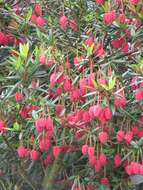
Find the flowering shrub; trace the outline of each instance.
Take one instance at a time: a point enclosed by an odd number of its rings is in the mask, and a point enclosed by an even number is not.
[[[0,170],[0,189],[43,190],[92,190],[96,189],[103,190],[125,190],[134,189],[135,185],[141,184],[143,175],[143,117],[142,113],[143,109],[143,0],[117,0],[113,1],[103,0],[72,0],[60,1],[56,0],[30,1],[13,1],[1,0],[0,5],[0,22],[1,26],[0,33],[0,140],[0,159],[1,163]]]

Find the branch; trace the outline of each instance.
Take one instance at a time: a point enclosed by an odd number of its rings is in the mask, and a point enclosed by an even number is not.
[[[38,190],[35,183],[31,180],[29,175],[25,172],[24,168],[21,166],[19,162],[17,162],[18,164],[19,170],[20,172],[19,173],[26,183],[30,185],[28,186],[31,186],[32,190]],[[11,151],[13,155],[14,158],[18,158],[17,157],[15,153],[15,150],[13,148],[9,143],[7,139],[3,134],[2,137],[4,141],[8,147]]]
[[[59,157],[55,159],[52,167],[50,172],[50,174],[48,170],[46,170],[46,174],[43,181],[43,186],[44,190],[52,190],[54,185],[54,182],[56,178],[58,173],[59,173],[61,166],[61,160],[62,156]]]

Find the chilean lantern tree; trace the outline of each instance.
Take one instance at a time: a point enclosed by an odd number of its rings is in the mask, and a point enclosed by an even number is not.
[[[127,190],[142,189],[143,177],[143,0],[44,0],[40,1],[30,0],[0,0],[0,7],[0,190],[7,190],[112,190]]]

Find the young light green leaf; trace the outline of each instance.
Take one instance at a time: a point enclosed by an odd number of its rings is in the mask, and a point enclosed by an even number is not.
[[[115,86],[116,82],[116,78],[112,78],[114,79],[109,80],[109,89],[107,90],[112,90]]]
[[[29,50],[29,43],[23,44],[20,43],[19,48],[20,52],[20,56],[24,58],[25,60],[27,58]]]
[[[21,129],[20,125],[16,122],[13,124],[13,128],[17,131],[19,131]]]

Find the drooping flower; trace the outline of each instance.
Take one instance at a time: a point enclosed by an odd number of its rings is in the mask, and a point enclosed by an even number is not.
[[[4,43],[5,34],[2,32],[0,32],[0,45],[3,45]]]
[[[77,102],[80,98],[80,90],[76,88],[74,89],[72,89],[70,93],[70,101],[73,102]]]
[[[37,17],[36,14],[33,13],[31,17],[31,21],[36,24]]]
[[[70,92],[72,88],[72,85],[69,79],[66,79],[64,83],[64,90],[68,92]]]
[[[138,76],[136,76],[132,78],[131,83],[131,89],[133,90],[137,90],[139,88],[138,79],[139,79]]]
[[[120,166],[122,161],[121,155],[120,154],[116,154],[114,158],[114,165],[116,168]]]
[[[89,114],[91,118],[92,119],[96,117],[98,118],[101,113],[103,110],[103,109],[100,104],[96,104],[98,105],[95,105],[89,108]]]
[[[90,35],[85,42],[86,45],[90,47],[94,44],[94,43],[93,39]]]
[[[139,132],[140,132],[140,130],[138,126],[134,126],[132,129],[133,134],[134,136],[138,136]]]
[[[104,13],[103,18],[104,23],[106,24],[110,24],[116,19],[116,15],[115,10],[112,10],[112,11]]]
[[[4,121],[0,120],[0,131],[6,131],[6,123]]]
[[[9,35],[4,33],[5,32],[1,32],[0,30],[0,45],[8,45],[9,43]]]
[[[103,131],[102,133],[101,131],[98,135],[98,138],[101,143],[102,144],[106,144],[108,140],[108,133]]]
[[[55,158],[59,156],[61,152],[61,150],[60,146],[54,146],[53,149],[53,154]]]
[[[83,95],[86,91],[87,83],[87,79],[85,78],[81,78],[79,81],[79,85],[81,90],[83,93]]]
[[[101,165],[103,166],[107,164],[107,158],[105,154],[104,153],[100,153],[99,158]]]
[[[61,114],[61,113],[63,110],[64,109],[62,105],[61,104],[57,104],[55,107],[55,111],[59,114]]]
[[[101,178],[100,183],[105,186],[108,186],[109,185],[109,181],[108,178],[104,177],[105,178]]]
[[[37,26],[41,28],[44,27],[45,23],[46,23],[44,18],[40,16],[39,15],[36,19],[36,22]]]
[[[114,106],[118,108],[123,107],[127,104],[127,101],[125,97],[115,97],[114,102]]]
[[[23,94],[19,91],[18,90],[15,94],[15,98],[16,102],[18,102],[22,101],[23,97]]]
[[[140,165],[141,167],[140,163],[136,162],[131,162],[132,173],[133,172],[135,174],[139,174],[140,172]]]
[[[125,15],[124,14],[120,14],[119,17],[119,22],[121,23],[125,23],[126,19]]]
[[[126,171],[128,175],[133,175],[132,165],[131,167],[131,165],[127,165],[125,168],[125,172]]]
[[[55,63],[54,59],[50,58],[47,60],[47,65],[50,67],[52,67]]]
[[[76,23],[74,19],[72,19],[69,21],[69,25],[72,31],[75,31],[76,29],[77,24]]]
[[[52,116],[48,116],[48,118],[46,120],[46,128],[49,132],[50,131],[52,130],[53,132],[53,128],[54,126],[53,121],[51,117]]]
[[[65,29],[66,28],[68,24],[68,20],[66,16],[64,15],[62,15],[59,20],[60,25],[62,29]]]
[[[110,108],[109,107],[105,107],[107,108],[104,108],[104,113],[106,120],[110,120],[112,117],[112,112]]]
[[[45,54],[42,53],[39,58],[39,61],[41,65],[45,65],[46,63],[46,58]]]
[[[100,161],[98,159],[95,164],[95,171],[96,173],[100,172],[102,166],[101,165]]]
[[[38,118],[35,123],[35,126],[38,132],[39,133],[43,131],[46,127],[46,123],[47,125],[46,121],[47,121],[45,117],[40,117],[42,118]]]
[[[127,41],[121,49],[122,52],[126,54],[127,52],[128,54],[129,48],[129,43],[128,45]]]
[[[45,159],[43,161],[42,159],[42,164],[46,166],[49,164],[50,164],[52,157],[51,155],[47,155]]]
[[[143,165],[140,165],[140,169],[139,174],[143,176]]]
[[[94,48],[94,54],[98,57],[102,57],[105,53],[103,46],[103,44],[99,44],[99,46]]]
[[[38,151],[34,149],[30,151],[30,156],[31,160],[37,160],[38,158]]]
[[[41,5],[37,3],[34,8],[34,11],[37,16],[40,16],[42,13],[42,9]]]
[[[97,5],[103,5],[104,4],[104,0],[95,0]]]
[[[22,118],[25,119],[29,117],[29,112],[31,111],[30,106],[24,106],[20,109],[19,113]]]
[[[139,0],[129,0],[129,1],[132,5],[136,5],[141,1]]]
[[[86,123],[88,123],[90,119],[89,112],[87,111],[85,111],[82,116],[83,121]]]
[[[50,143],[49,139],[42,137],[44,138],[40,139],[39,146],[41,151],[47,151],[49,149]]]
[[[88,153],[89,157],[94,155],[95,148],[91,146],[89,146],[88,149]]]
[[[90,155],[92,156],[89,156],[89,163],[91,166],[95,166],[95,165],[97,161],[96,157],[94,155]]]
[[[123,142],[125,134],[126,133],[122,130],[120,130],[117,132],[117,136],[116,137],[118,142]]]
[[[139,101],[143,100],[143,90],[141,89],[137,89],[135,93],[135,98],[138,102]]]
[[[117,48],[115,49],[121,48],[125,45],[126,41],[125,37],[118,37],[120,38],[116,38],[111,41],[111,45],[115,48]]]
[[[86,155],[88,152],[88,145],[83,145],[82,147],[82,151],[83,155]]]
[[[20,15],[22,11],[22,7],[19,5],[17,4],[14,6],[13,7],[14,12],[18,15]]]
[[[125,135],[124,138],[127,144],[130,144],[131,140],[132,142],[133,136],[133,132],[132,131],[128,131]]]
[[[23,158],[23,157],[27,156],[27,149],[22,145],[20,145],[17,150],[17,154],[18,152],[19,157]]]

